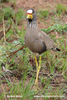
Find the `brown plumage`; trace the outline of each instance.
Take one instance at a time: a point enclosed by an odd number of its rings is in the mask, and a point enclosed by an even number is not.
[[[37,53],[41,54],[42,53],[46,51],[47,50],[55,50],[60,51],[60,49],[56,48],[56,46],[54,42],[50,37],[48,37],[50,36],[45,33],[39,30],[37,26],[36,19],[36,14],[34,10],[33,9],[29,9],[27,12],[27,27],[25,37],[25,43],[28,48],[33,52],[36,54]],[[37,87],[34,88],[37,89],[38,86],[38,78],[39,72],[41,68],[41,57],[40,55],[39,62],[38,64],[36,56],[35,54],[36,70],[37,68],[36,77],[35,84]]]
[[[39,30],[37,26],[36,19],[36,14],[34,10],[32,9],[31,9],[33,13],[33,19],[32,20],[30,19],[26,20],[28,21],[27,26],[25,38],[25,43],[28,48],[33,52],[41,54],[42,53],[46,51],[47,50],[56,50],[60,51],[60,50],[56,48],[56,46],[54,42],[49,36],[50,35],[48,35],[44,32]]]

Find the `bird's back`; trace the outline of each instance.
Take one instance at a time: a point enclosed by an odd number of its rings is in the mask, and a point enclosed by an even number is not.
[[[50,49],[54,47],[55,45],[52,39],[50,39],[50,37],[45,33],[41,31],[37,28],[27,28],[25,38],[25,43],[28,47],[29,49],[33,51],[33,52],[42,53],[48,49]]]

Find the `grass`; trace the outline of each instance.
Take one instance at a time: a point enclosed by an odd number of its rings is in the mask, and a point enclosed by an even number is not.
[[[62,14],[67,14],[67,6],[61,5],[63,4],[59,4],[57,5],[56,6],[56,11],[59,16]]]
[[[40,10],[38,11],[38,15],[41,21],[41,19],[47,19],[49,15],[49,11],[48,10],[42,11],[44,10]]]
[[[46,29],[42,29],[44,32],[48,33],[53,30],[58,31],[56,32],[62,33],[62,34],[66,32],[67,35],[67,24],[64,24],[64,25],[56,23],[56,24],[53,25],[55,26],[51,26]]]
[[[12,21],[12,24],[11,29],[7,32],[6,37],[6,39],[7,41],[5,46],[4,41],[3,37],[0,41],[0,80],[1,78],[0,84],[1,88],[0,89],[0,99],[3,100],[5,99],[4,95],[9,96],[13,95],[14,96],[18,96],[16,95],[23,96],[23,99],[24,100],[31,100],[36,99],[35,96],[39,95],[40,96],[44,95],[44,96],[48,95],[46,96],[52,95],[50,96],[57,95],[64,95],[65,92],[67,87],[66,83],[65,83],[67,79],[67,48],[66,43],[67,35],[66,37],[67,31],[67,24],[61,24],[56,22],[53,26],[49,26],[48,28],[44,29],[41,30],[45,32],[46,32],[48,35],[49,31],[54,30],[54,32],[57,32],[59,36],[57,40],[56,38],[56,34],[55,33],[52,35],[53,34],[49,34],[52,39],[54,40],[57,45],[61,50],[61,52],[54,52],[48,51],[42,54],[42,64],[41,73],[39,76],[39,90],[35,92],[33,88],[34,83],[35,79],[35,73],[36,69],[33,70],[33,64],[29,60],[34,57],[30,50],[28,48],[24,48],[23,50],[16,53],[16,54],[9,58],[7,58],[7,55],[11,52],[18,49],[19,48],[23,45],[24,45],[24,34],[25,36],[24,23],[21,30],[17,28],[23,23],[23,20],[25,20],[25,15],[23,9],[19,9],[17,13],[15,12],[13,8],[7,7],[8,8],[3,8],[1,14],[4,15],[5,21],[5,27],[9,26]],[[41,18],[47,18],[49,14],[49,12],[47,11],[40,11],[39,16],[43,15],[42,16]],[[2,69],[3,65],[5,65],[5,68],[10,70],[13,72],[12,74],[8,72],[4,72]],[[50,99],[47,97],[46,97],[42,97],[46,100]],[[0,15],[0,22],[2,22],[2,18]],[[52,100],[56,100],[56,98],[52,98]],[[22,100],[22,98],[19,97],[19,100]],[[10,100],[13,100],[13,98],[10,98]],[[54,85],[59,85],[57,86],[52,86]],[[63,98],[61,98],[59,99],[63,100]],[[39,100],[39,98],[38,97],[37,100]],[[62,10],[61,13],[63,13]],[[17,100],[17,98],[14,99]],[[58,78],[57,76],[58,74]],[[61,78],[60,76],[61,74]],[[60,79],[60,83],[59,81]],[[58,10],[58,7],[57,8]],[[59,8],[60,10],[60,7]]]

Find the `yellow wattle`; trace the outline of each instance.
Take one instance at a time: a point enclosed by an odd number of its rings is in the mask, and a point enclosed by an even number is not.
[[[27,19],[33,19],[33,15],[31,14],[27,14]]]

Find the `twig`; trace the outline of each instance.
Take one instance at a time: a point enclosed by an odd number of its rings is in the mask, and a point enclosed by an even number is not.
[[[10,24],[9,28],[4,32],[6,33],[11,29],[11,25],[13,24]]]
[[[54,75],[46,73],[40,72],[39,73],[39,74],[43,74],[44,76],[53,77],[51,76],[58,77],[62,76],[63,78],[63,74],[54,74]],[[36,73],[36,71],[32,70],[30,71]]]
[[[54,30],[58,31],[55,29],[52,30],[47,33],[50,33],[54,31]]]
[[[4,30],[0,30],[0,39],[4,36],[3,31]],[[11,29],[11,25],[12,25],[11,23],[9,27],[5,32],[5,34]]]
[[[12,53],[8,56],[7,57],[7,58],[13,55],[18,52],[18,51],[23,50],[24,47],[26,47],[25,44],[17,50],[13,52],[10,52]]]
[[[3,27],[4,39],[5,44],[6,42],[5,31],[5,26],[4,19],[4,15],[3,18]]]

